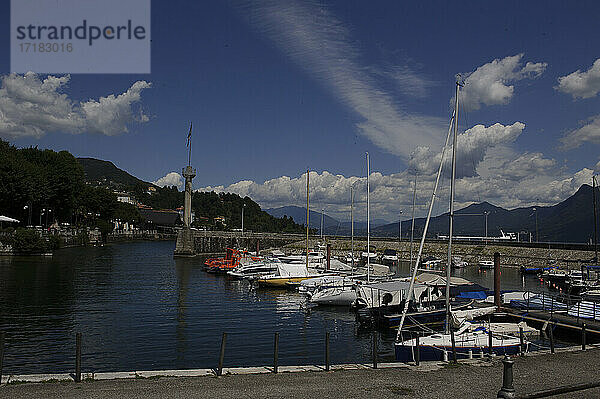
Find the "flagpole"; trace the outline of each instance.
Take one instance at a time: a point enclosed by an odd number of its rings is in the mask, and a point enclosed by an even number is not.
[[[192,137],[192,122],[190,122],[190,129],[188,135],[188,143],[187,143],[189,148],[188,153],[188,166],[191,166],[191,155],[192,147],[191,143]]]

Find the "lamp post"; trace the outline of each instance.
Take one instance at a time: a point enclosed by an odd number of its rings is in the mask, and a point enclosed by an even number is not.
[[[241,210],[241,234],[243,237],[244,229],[244,209],[246,206],[246,204],[244,203]]]
[[[401,235],[402,237],[401,231],[402,233],[401,226],[401,222],[402,224],[401,217],[401,216],[403,212],[401,209],[399,212],[399,249],[400,251]]]
[[[42,208],[40,212],[40,219],[39,224],[42,228],[43,227],[42,222],[42,217],[44,214],[46,210],[45,208]]]
[[[536,242],[539,242],[538,227],[538,220],[537,209],[535,206],[533,209],[535,216],[536,235]]]

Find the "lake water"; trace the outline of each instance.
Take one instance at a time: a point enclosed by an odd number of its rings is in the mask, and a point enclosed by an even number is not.
[[[359,331],[352,312],[344,309],[309,309],[304,296],[286,290],[268,290],[257,288],[244,281],[237,281],[204,272],[202,258],[173,258],[174,242],[136,242],[113,244],[101,247],[59,249],[52,257],[0,257],[0,331],[6,332],[6,348],[4,362],[4,374],[73,372],[75,359],[75,332],[83,334],[82,370],[86,372],[202,368],[216,368],[222,332],[228,332],[225,366],[251,366],[272,364],[273,332],[280,332],[279,364],[283,365],[324,364],[324,332],[330,331],[331,363],[370,362],[372,333]],[[502,270],[503,289],[523,288],[544,289],[537,278],[522,279],[517,269]],[[455,274],[491,288],[493,284],[493,271],[479,272],[475,265]],[[393,360],[394,331],[379,334],[379,355],[382,361]],[[408,266],[401,266],[399,274],[408,275]]]

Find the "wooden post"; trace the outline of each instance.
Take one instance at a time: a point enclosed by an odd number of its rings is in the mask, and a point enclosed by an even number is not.
[[[373,333],[372,358],[373,358],[373,368],[376,369],[378,368],[378,346],[377,333],[375,330]]]
[[[325,339],[325,369],[326,371],[330,371],[330,350],[329,346],[330,336],[330,332],[326,332]]]
[[[218,366],[217,371],[217,376],[221,376],[222,375],[223,365],[225,352],[227,333],[223,331],[222,335],[222,339],[220,353]]]
[[[75,382],[81,382],[81,354],[82,336],[81,332],[77,332],[76,335],[76,357],[75,378]]]
[[[326,270],[330,270],[330,266],[331,252],[331,245],[332,244],[328,243],[326,248],[327,248],[327,254],[326,262],[327,262],[326,266]]]
[[[500,270],[500,256],[499,252],[495,252],[494,255],[494,301],[495,305],[499,308],[501,307],[501,300],[500,279],[501,275]]]
[[[555,352],[555,349],[553,333],[553,329],[552,324],[550,324],[548,325],[549,329],[549,332],[548,332],[550,343],[550,349],[552,354],[556,353]]]
[[[0,332],[0,385],[2,381],[3,359],[4,355],[5,338],[5,334],[4,332]]]
[[[274,361],[273,372],[276,373],[278,372],[278,362],[279,342],[279,332],[275,332],[274,339]]]
[[[584,323],[583,322],[581,331],[582,333],[582,350],[585,351],[586,349],[586,323]]]
[[[420,349],[419,344],[420,346],[419,339],[419,333],[417,333],[415,341],[415,362],[416,366],[419,366],[420,364]]]
[[[455,336],[454,332],[452,328],[450,328],[451,339],[453,358],[453,363],[457,364],[457,357],[455,340]]]

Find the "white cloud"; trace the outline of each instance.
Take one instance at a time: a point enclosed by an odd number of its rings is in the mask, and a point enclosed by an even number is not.
[[[170,186],[175,186],[181,189],[184,185],[184,179],[179,173],[175,172],[171,172],[151,183],[161,187]]]
[[[470,176],[474,176],[478,165],[484,158],[489,149],[499,145],[512,143],[522,132],[525,126],[522,122],[516,122],[511,125],[503,125],[499,123],[486,127],[483,125],[476,125],[457,136],[456,177]],[[422,173],[432,174],[437,171],[441,155],[441,151],[434,154],[427,147],[419,147],[413,153],[409,162],[410,168],[419,171]],[[444,169],[447,175],[450,173],[451,161],[451,151],[447,150],[445,155],[444,164]]]
[[[559,85],[555,88],[562,92],[572,95],[573,98],[590,98],[596,96],[600,90],[600,59],[597,59],[587,71],[583,72],[578,70],[568,75],[560,77],[558,79]]]
[[[587,142],[596,144],[600,144],[600,115],[592,117],[582,126],[569,132],[564,136],[561,139],[563,149],[571,149],[576,148]]]
[[[16,138],[21,137],[32,137],[39,138],[49,132],[62,132],[76,134],[88,131],[109,135],[113,135],[127,132],[131,123],[148,121],[148,117],[140,111],[134,112],[132,105],[140,101],[140,94],[142,90],[151,86],[149,82],[141,81],[136,82],[124,93],[116,96],[112,94],[106,97],[79,103],[73,101],[62,91],[71,79],[69,75],[58,77],[49,75],[42,80],[36,73],[29,72],[24,75],[12,74],[1,77],[0,98],[0,135]]]
[[[555,160],[546,158],[540,153],[517,153],[507,147],[497,146],[489,149],[478,166],[476,175],[459,177],[456,182],[456,207],[462,207],[474,202],[487,201],[506,208],[536,205],[553,205],[573,194],[583,184],[590,184],[593,171],[587,168],[569,173],[561,169]],[[320,173],[310,172],[310,197],[311,209],[325,208],[326,213],[342,221],[348,221],[350,216],[350,186],[355,186],[355,220],[366,220],[366,177],[352,176],[348,177],[324,171]],[[227,186],[205,187],[198,191],[232,192],[244,196],[248,196],[259,203],[264,209],[290,205],[304,206],[306,198],[306,174],[296,177],[281,176],[261,183],[245,180]],[[373,219],[397,220],[399,210],[403,210],[404,219],[410,217],[414,176],[406,170],[399,173],[385,175],[374,171],[370,178],[371,196],[371,215]],[[425,215],[436,173],[418,175],[417,192],[417,216]],[[449,186],[446,178],[439,189],[435,210],[436,214],[447,211]]]
[[[537,63],[527,62],[523,67],[522,62],[523,54],[518,54],[513,56],[509,56],[502,59],[496,59],[479,67],[472,73],[463,74],[465,86],[462,90],[461,100],[464,107],[471,110],[477,110],[483,105],[495,105],[508,104],[514,93],[514,87],[511,83],[525,79],[534,79],[540,76],[546,69],[548,63]]]
[[[250,3],[245,7],[240,7],[240,15],[274,42],[282,52],[317,80],[331,90],[332,94],[356,113],[360,119],[356,125],[360,132],[376,145],[384,150],[407,159],[414,148],[420,145],[431,146],[438,142],[447,122],[442,118],[411,114],[401,109],[396,99],[385,87],[379,83],[380,73],[374,71],[363,62],[360,50],[348,29],[322,5],[289,1],[266,1],[258,4]],[[395,70],[394,81],[408,96],[423,95],[426,85],[426,80],[420,79],[413,72],[407,73],[400,68]]]

